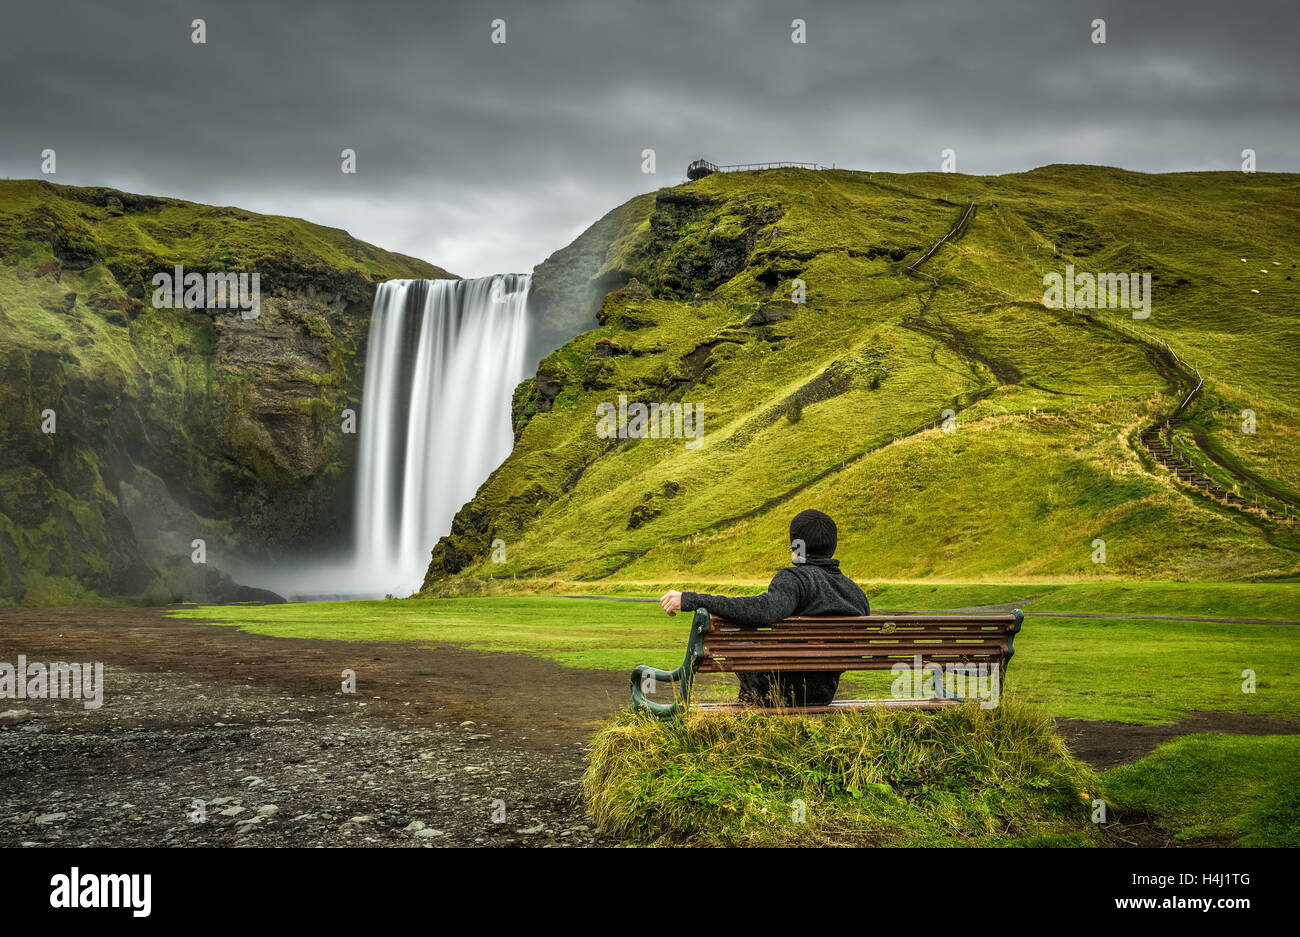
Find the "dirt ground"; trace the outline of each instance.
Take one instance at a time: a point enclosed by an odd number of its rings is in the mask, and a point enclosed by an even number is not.
[[[601,720],[628,702],[625,672],[574,670],[524,655],[478,652],[445,646],[275,638],[165,618],[160,609],[0,609],[0,660],[103,662],[104,706],[87,710],[80,700],[2,700],[0,712],[0,846],[86,845],[265,846],[565,846],[614,845],[593,830],[581,804],[580,783],[587,738]],[[1300,733],[1300,721],[1201,712],[1171,727],[1060,720],[1062,735],[1078,757],[1102,769],[1136,760],[1160,742],[1186,732]],[[1135,823],[1115,826],[1114,845],[1160,844],[1159,835]],[[345,668],[357,674],[354,695],[340,689]]]

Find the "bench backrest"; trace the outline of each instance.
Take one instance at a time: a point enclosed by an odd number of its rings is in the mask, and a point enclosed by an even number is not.
[[[911,663],[918,654],[924,663],[987,663],[1004,669],[1014,652],[1013,637],[1021,628],[1022,612],[996,615],[926,614],[907,613],[849,617],[795,617],[761,628],[742,627],[714,616],[702,637],[703,653],[698,672],[736,672],[888,670],[898,663]]]

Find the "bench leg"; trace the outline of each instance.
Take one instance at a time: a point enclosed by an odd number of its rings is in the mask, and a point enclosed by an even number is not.
[[[694,614],[685,657],[682,665],[674,671],[665,671],[644,665],[637,666],[631,673],[630,688],[634,708],[648,713],[661,720],[674,719],[688,708],[695,674],[703,657],[703,635],[709,631],[710,617],[705,609],[697,609]],[[665,681],[673,683],[675,699],[671,704],[656,702],[645,697],[646,683],[651,680],[656,682]]]

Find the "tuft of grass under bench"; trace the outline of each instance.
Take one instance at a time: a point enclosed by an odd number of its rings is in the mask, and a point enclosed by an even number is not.
[[[632,711],[620,713],[594,736],[583,786],[590,814],[603,831],[635,843],[712,845],[1083,846],[1100,844],[1101,835],[1089,817],[1098,778],[1088,767],[1071,757],[1046,711],[1025,703],[1005,699],[997,709],[982,710],[973,704],[932,713],[913,711],[875,711],[802,717],[753,712],[734,715],[687,714],[679,723],[660,723]]]

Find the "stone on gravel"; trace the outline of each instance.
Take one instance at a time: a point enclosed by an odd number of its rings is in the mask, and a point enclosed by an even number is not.
[[[35,717],[35,712],[23,709],[15,709],[0,712],[0,727],[8,727],[29,721]]]
[[[55,812],[38,816],[35,818],[34,822],[42,825],[61,821],[67,818],[66,812]]]

